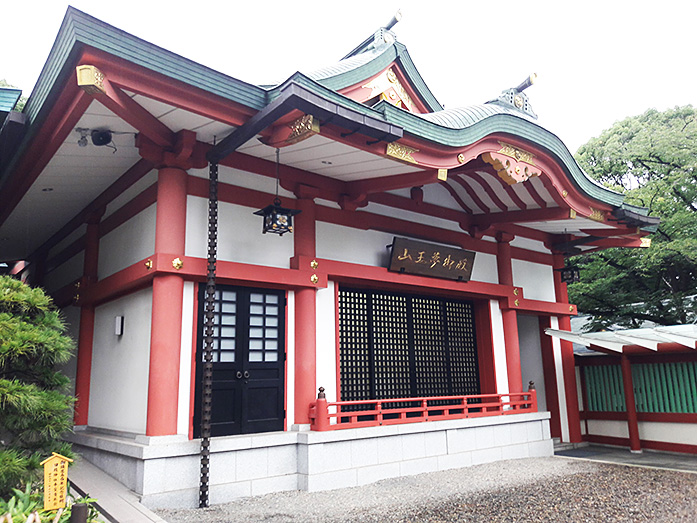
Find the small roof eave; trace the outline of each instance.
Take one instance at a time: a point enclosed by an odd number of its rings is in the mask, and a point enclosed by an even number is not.
[[[551,328],[545,329],[545,334],[567,341],[590,347],[598,347],[621,353],[626,352],[627,348],[637,346],[654,351],[663,352],[662,347],[668,344],[677,344],[691,350],[697,350],[697,325],[675,325],[650,328],[617,330],[592,333],[575,333]]]

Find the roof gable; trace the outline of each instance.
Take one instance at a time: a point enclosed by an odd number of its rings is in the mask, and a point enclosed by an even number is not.
[[[307,76],[328,88],[346,95],[357,101],[365,102],[389,90],[397,95],[396,99],[388,97],[383,98],[392,103],[399,101],[405,103],[403,95],[406,94],[411,100],[415,113],[424,113],[442,110],[442,107],[428,87],[416,68],[405,46],[397,41],[394,34],[390,31],[382,28],[336,64],[311,72]],[[378,81],[384,84],[385,89],[379,93],[375,93]]]

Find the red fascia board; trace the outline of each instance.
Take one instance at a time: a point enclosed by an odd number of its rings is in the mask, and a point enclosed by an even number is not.
[[[111,83],[121,88],[188,111],[234,126],[241,126],[258,111],[253,109],[163,75],[91,47],[86,47],[79,64],[93,65],[100,69]]]
[[[670,413],[648,412],[637,412],[637,420],[644,422],[690,423],[697,423],[697,414],[693,413]],[[581,411],[581,419],[592,420],[610,420],[627,421],[627,415],[626,411],[622,412],[610,412],[588,411]]]
[[[145,287],[149,284],[156,275],[169,274],[176,274],[188,281],[204,281],[207,270],[207,259],[197,258],[165,253],[159,253],[137,262],[122,270],[87,287],[81,289],[79,305],[96,306]],[[326,274],[317,273],[311,270],[301,270],[270,267],[232,262],[217,261],[216,278],[219,283],[253,282],[257,285],[288,289],[313,288],[323,288],[327,286]],[[183,264],[181,269],[176,269],[171,262],[177,258],[181,259]],[[311,278],[315,273],[318,278],[317,284],[312,282]],[[151,263],[150,270],[146,265],[146,261]]]

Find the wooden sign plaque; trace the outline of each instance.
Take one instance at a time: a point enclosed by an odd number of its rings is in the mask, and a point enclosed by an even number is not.
[[[474,252],[408,239],[395,237],[393,241],[389,270],[395,272],[462,281],[470,281],[475,254]]]

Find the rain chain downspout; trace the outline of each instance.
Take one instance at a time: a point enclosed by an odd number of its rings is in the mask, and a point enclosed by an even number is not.
[[[218,183],[218,163],[210,163],[209,172],[208,242],[208,253],[207,276],[205,303],[205,322],[203,355],[204,361],[202,383],[200,476],[199,508],[209,507],[210,438],[211,434],[212,369],[215,296],[215,288],[217,253],[218,201],[217,193]]]

